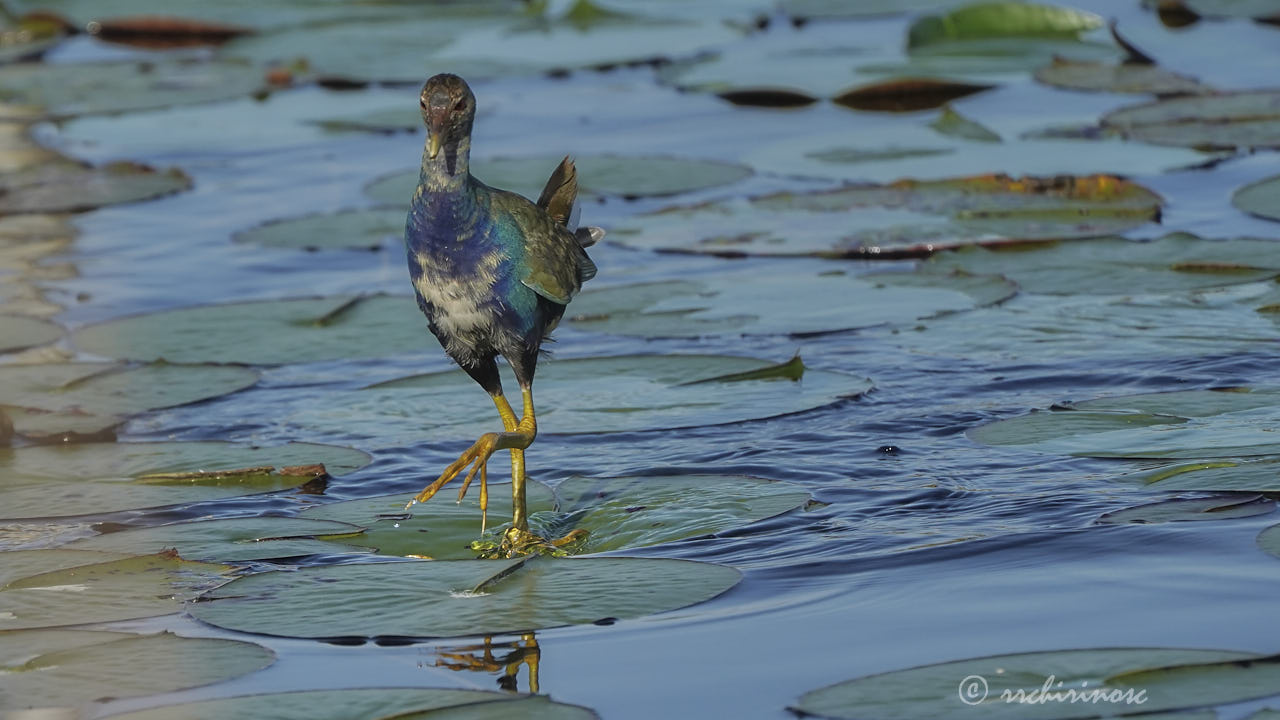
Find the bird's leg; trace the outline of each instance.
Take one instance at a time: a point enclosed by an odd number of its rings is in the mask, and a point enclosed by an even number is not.
[[[492,395],[493,401],[499,413],[505,430],[512,431],[516,429],[518,421],[509,403],[501,392]],[[480,489],[479,502],[482,515],[482,522],[481,533],[484,533],[487,527],[488,490],[487,485],[487,464],[481,466],[480,477]],[[523,450],[516,450],[511,450],[513,467],[513,478],[517,473],[516,459],[519,455],[519,473],[523,478]],[[457,502],[461,503],[469,487],[473,474],[469,474],[459,490]]]

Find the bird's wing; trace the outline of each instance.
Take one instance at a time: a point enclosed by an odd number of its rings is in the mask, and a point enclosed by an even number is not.
[[[543,210],[520,196],[499,191],[495,201],[507,206],[505,210],[517,227],[523,244],[523,270],[520,281],[541,296],[562,305],[568,304],[584,282],[595,275],[596,267],[587,255],[577,236]]]

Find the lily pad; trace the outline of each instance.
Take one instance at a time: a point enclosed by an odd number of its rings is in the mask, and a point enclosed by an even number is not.
[[[1280,90],[1260,90],[1174,98],[1118,109],[1102,117],[1101,124],[1104,129],[1114,131],[1130,139],[1148,143],[1206,149],[1280,148]]]
[[[210,587],[228,581],[233,569],[229,566],[188,561],[172,553],[160,553],[67,567],[67,550],[29,550],[4,553],[16,557],[15,561],[31,568],[43,564],[63,568],[11,580],[0,588],[0,631],[105,622],[170,614],[182,609],[183,602]]]
[[[866,60],[867,50],[854,47],[816,48],[806,44],[779,49],[763,47],[759,42],[728,46],[713,58],[669,65],[659,70],[658,75],[660,81],[685,91],[716,93],[727,99],[746,97],[753,93],[792,93],[798,102],[815,103],[819,98],[832,97],[857,82],[856,65]]]
[[[316,538],[324,537],[342,542],[362,531],[360,527],[339,522],[294,518],[264,516],[258,517],[204,520],[118,531],[79,540],[64,546],[68,549],[107,551],[142,554],[174,549],[184,558],[227,563],[234,563],[335,552],[334,545]]]
[[[109,205],[130,203],[153,199],[190,189],[193,181],[177,167],[161,171],[145,165],[129,162],[115,162],[98,168],[89,168],[70,163],[55,163],[2,174],[0,180],[0,214],[74,212],[82,212]]]
[[[1140,226],[1159,217],[1161,198],[1140,185],[1108,175],[1045,178],[988,175],[937,181],[904,180],[885,185],[864,185],[804,194],[783,193],[744,200],[729,200],[667,209],[637,217],[615,229],[610,238],[625,245],[649,249],[714,254],[813,255],[877,258],[925,255],[937,249],[1018,238],[1023,240],[1104,235]]]
[[[116,560],[125,559],[127,555],[117,553],[81,550],[52,549],[54,550],[31,550],[7,551],[3,556],[4,562],[0,567],[0,588],[15,580],[25,577],[80,566],[84,566]]]
[[[10,106],[0,110],[0,116],[21,119],[29,116],[33,109],[44,118],[59,119],[81,115],[125,112],[187,104],[213,102],[252,94],[264,85],[262,70],[250,64],[239,62],[176,59],[163,61],[146,61],[48,64],[44,63],[11,64],[0,68],[0,85]]]
[[[737,570],[719,565],[678,560],[638,558],[523,558],[510,561],[464,560],[361,564],[304,568],[296,571],[263,573],[242,578],[205,594],[190,610],[199,620],[231,630],[289,637],[312,638],[361,636],[443,637],[498,634],[594,622],[602,618],[634,618],[707,601],[734,586],[741,577]]]
[[[930,127],[941,134],[980,142],[1001,142],[1002,138],[997,134],[979,123],[965,117],[953,109],[950,105],[946,105],[937,119],[930,123]]]
[[[1164,95],[1185,94],[1197,94],[1211,92],[1211,88],[1190,77],[1172,72],[1154,65],[1133,63],[1109,64],[1055,58],[1052,63],[1035,71],[1035,79],[1044,84],[1065,89],[1096,92],[1130,93]]]
[[[597,716],[585,708],[553,702],[544,696],[527,696],[470,690],[416,688],[357,688],[338,690],[313,690],[220,698],[176,705],[169,705],[110,716],[111,720],[188,720],[199,717],[203,720],[238,720],[242,718],[260,716],[264,708],[271,708],[271,720],[349,720],[353,718],[372,720],[427,720],[433,718],[482,718],[496,720],[515,717],[545,720],[593,720]]]
[[[1103,514],[1096,522],[1103,524],[1152,523],[1205,520],[1219,520],[1249,517],[1271,513],[1275,510],[1275,502],[1256,494],[1252,494],[1219,496],[1210,498],[1179,498],[1131,507]]]
[[[72,516],[195,502],[297,487],[313,477],[310,473],[290,474],[270,468],[323,464],[331,474],[340,475],[359,468],[369,461],[367,454],[347,448],[301,443],[262,448],[215,442],[163,443],[93,443],[59,446],[39,446],[0,451],[0,473],[7,481],[0,488],[0,517],[7,519]]]
[[[699,427],[768,418],[808,410],[862,394],[872,387],[867,379],[835,372],[808,370],[800,382],[783,379],[694,384],[698,380],[768,367],[768,362],[750,358],[703,355],[635,355],[629,356],[555,360],[538,366],[538,421],[540,434],[599,433]],[[286,421],[311,431],[345,437],[368,431],[364,444],[376,447],[415,444],[430,436],[433,440],[468,438],[499,427],[491,404],[463,372],[456,370],[408,377],[303,402]]]
[[[338,539],[344,544],[372,548],[383,554],[438,560],[474,559],[477,555],[470,543],[480,537],[479,489],[473,486],[462,502],[454,502],[450,485],[432,500],[406,511],[406,505],[417,492],[373,497],[315,506],[302,512],[301,518],[344,522],[364,527],[364,534]],[[492,528],[500,527],[512,517],[511,484],[506,482],[489,484],[488,525]],[[526,500],[529,513],[553,512],[556,506],[554,492],[543,483],[530,480],[526,484]],[[495,475],[502,463],[496,459],[491,466]]]
[[[751,175],[751,169],[741,165],[710,160],[660,156],[574,155],[581,190],[586,194],[598,193],[632,197],[663,196],[708,189],[737,182]],[[475,161],[472,166],[473,174],[487,184],[516,192],[530,198],[537,198],[551,171],[560,161],[559,157],[540,156],[524,158],[497,158]],[[418,183],[418,169],[383,177],[365,188],[365,194],[377,202],[390,205],[407,206]]]
[[[1022,291],[1050,295],[1127,295],[1183,291],[1264,280],[1280,275],[1280,243],[1273,240],[1248,238],[1226,239],[1203,239],[1183,232],[1148,241],[1133,241],[1117,238],[1007,246],[971,247],[934,255],[926,264],[939,270],[978,274],[998,274],[1013,280]]]
[[[994,58],[1009,71],[1021,66],[1029,69],[1055,57],[1090,59],[1119,55],[1111,46],[1084,40],[1084,33],[1103,27],[1103,19],[1094,14],[1065,7],[1019,2],[986,2],[963,6],[945,13],[924,16],[913,22],[908,31],[907,48],[912,57],[939,58],[949,61],[957,57]]]
[[[35,318],[11,315],[0,315],[0,352],[9,352],[50,343],[62,337],[63,331],[61,326],[48,321]]]
[[[77,435],[92,435],[119,424],[124,417],[149,410],[191,403],[241,390],[257,382],[258,373],[243,367],[154,364],[131,368],[111,363],[64,363],[52,365],[12,365],[0,367],[0,407],[10,406],[5,411],[14,419],[17,432],[32,439],[46,439]]]
[[[691,337],[731,334],[810,334],[877,325],[908,323],[942,313],[960,311],[1005,300],[1016,292],[1016,286],[995,274],[913,272],[833,273],[829,265],[803,263],[793,267],[720,271],[697,279],[663,281],[586,290],[576,298],[567,313],[571,326],[580,330],[649,337]]]
[[[1266,552],[1274,556],[1280,557],[1280,525],[1267,528],[1260,533],[1257,538],[1257,542],[1260,548]]]
[[[937,108],[951,101],[989,90],[994,86],[930,78],[896,78],[845,90],[831,100],[836,104],[858,110],[888,112],[909,112]]]
[[[105,356],[146,360],[164,359],[170,362],[216,362],[266,365],[380,356],[425,351],[435,345],[412,298],[374,295],[307,298],[200,306],[127,317],[80,329],[72,337],[81,351]]]
[[[234,234],[233,239],[239,242],[275,247],[311,250],[344,248],[378,250],[393,244],[401,245],[405,230],[406,212],[402,209],[388,209],[374,208],[315,214],[274,221]]]
[[[1160,491],[1265,492],[1280,492],[1280,460],[1269,458],[1249,461],[1241,460],[1219,460],[1175,465],[1123,476],[1124,480],[1136,480]]]
[[[1101,399],[1077,403],[1069,410],[1033,413],[970,429],[969,437],[984,444],[1017,446],[1036,451],[1093,457],[1156,458],[1207,458],[1253,456],[1280,453],[1280,442],[1275,437],[1275,408],[1280,402],[1280,390],[1241,388],[1221,391],[1205,390],[1170,392]]]
[[[1271,220],[1280,221],[1280,175],[1252,183],[1240,188],[1233,193],[1232,204],[1239,209],[1256,216]]]
[[[1239,662],[1260,659],[1257,655],[1229,651],[1146,648],[1104,648],[1004,655],[942,663],[853,679],[804,694],[793,711],[826,718],[874,717],[889,720],[940,717],[1006,718],[1063,720],[1094,717],[1104,708],[1110,713],[1149,712],[1224,704],[1270,694],[1280,675],[1280,667],[1273,662]],[[1100,701],[1050,702],[1037,700],[1048,682],[1054,690],[1097,691],[1109,694]],[[1136,702],[1140,691],[1144,702]]]
[[[34,630],[0,633],[0,665],[6,667],[5,692],[0,695],[0,710],[72,706],[107,698],[117,699],[164,693],[221,682],[262,669],[275,661],[272,651],[248,642],[209,638],[185,638],[167,632],[153,635],[67,630]]]

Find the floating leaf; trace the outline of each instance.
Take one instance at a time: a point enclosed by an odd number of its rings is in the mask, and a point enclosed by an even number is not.
[[[1055,58],[1052,63],[1036,71],[1035,78],[1038,82],[1066,89],[1096,92],[1131,93],[1163,95],[1205,93],[1213,90],[1193,78],[1178,74],[1153,65],[1128,63],[1124,64],[1108,64]]]
[[[191,179],[177,168],[160,171],[145,165],[129,162],[116,162],[97,168],[87,168],[77,164],[59,163],[30,168],[0,175],[0,214],[72,212],[81,212],[105,206],[149,200],[189,189],[192,185]]]
[[[1245,662],[1261,656],[1228,651],[1148,648],[1102,648],[994,656],[925,666],[853,679],[804,694],[793,710],[825,718],[873,718],[895,719],[931,717],[1009,718],[1059,720],[1094,717],[1104,708],[1108,712],[1150,712],[1229,703],[1269,694],[1277,679],[1273,663]],[[1099,701],[1037,701],[1047,682],[1060,691],[1108,693]],[[1145,701],[1136,702],[1140,690]]]
[[[1145,504],[1106,513],[1099,517],[1097,522],[1102,524],[1153,523],[1204,520],[1220,520],[1250,517],[1271,513],[1275,510],[1275,502],[1256,495],[1230,495],[1207,498],[1180,498]]]
[[[317,638],[361,636],[443,637],[498,634],[593,622],[602,618],[632,618],[707,601],[734,586],[741,577],[736,570],[723,566],[679,560],[638,558],[524,558],[511,561],[463,560],[339,565],[249,575],[208,593],[189,610],[202,621],[227,629],[288,637]]]
[[[1280,244],[1273,240],[1248,238],[1226,239],[1203,239],[1183,232],[1148,241],[1133,241],[1117,238],[1021,245],[964,248],[933,256],[927,264],[941,271],[1001,275],[1012,280],[1025,292],[1054,295],[1126,295],[1183,291],[1270,279],[1280,274]]]
[[[406,510],[406,505],[417,493],[379,496],[316,506],[301,512],[302,518],[338,521],[367,528],[363,534],[338,539],[344,544],[373,548],[382,554],[445,560],[475,559],[478,553],[470,544],[480,536],[481,513],[479,508],[478,489],[473,487],[461,502],[453,502],[449,486],[437,498]],[[510,482],[491,484],[489,488],[488,523],[492,529],[510,521],[512,510]],[[544,484],[531,480],[526,483],[526,500],[528,513],[553,512],[556,506],[554,492]],[[492,468],[496,471],[501,464],[496,462]]]
[[[68,436],[98,434],[122,422],[124,417],[149,410],[195,402],[240,390],[257,383],[258,373],[243,367],[154,364],[131,368],[108,363],[64,363],[53,365],[12,365],[0,367],[0,406],[21,406],[7,411],[14,418],[17,432],[33,439],[55,439]]]
[[[988,90],[994,86],[925,78],[905,78],[878,82],[844,91],[832,99],[834,103],[857,110],[899,112],[910,112],[939,107],[953,100]]]
[[[334,545],[315,538],[324,536],[342,543],[363,529],[346,523],[307,519],[264,516],[258,517],[204,520],[118,531],[79,540],[64,546],[70,549],[108,551],[142,554],[174,549],[184,558],[230,563],[330,553],[335,551]]]
[[[233,569],[229,566],[188,561],[172,553],[160,553],[67,567],[67,550],[6,551],[5,556],[15,555],[21,564],[32,567],[45,563],[61,569],[26,576],[7,582],[0,590],[0,630],[10,630],[104,622],[170,614],[180,611],[184,601],[204,589],[225,582]],[[40,554],[50,553],[47,562]]]
[[[1130,139],[1148,143],[1207,149],[1280,148],[1280,91],[1261,90],[1175,98],[1118,109],[1104,116],[1101,121],[1103,129],[1115,131]]]
[[[1280,460],[1272,458],[1249,461],[1224,460],[1183,464],[1122,476],[1122,479],[1133,479],[1162,491],[1201,491],[1280,492]]]
[[[1015,293],[1015,286],[995,274],[919,272],[832,273],[829,265],[801,261],[788,267],[721,271],[700,277],[585,290],[568,308],[567,319],[575,329],[647,337],[691,337],[730,334],[808,334],[885,324],[909,323],[941,313],[961,311],[1007,299]]]
[[[203,720],[239,720],[246,717],[260,716],[265,708],[270,708],[272,720],[348,720],[355,718],[386,720],[429,720],[436,717],[459,718],[536,718],[540,720],[592,720],[596,715],[585,708],[553,702],[544,696],[533,697],[473,690],[410,688],[358,688],[338,690],[313,690],[219,698],[176,705],[169,705],[110,716],[112,720],[189,720],[197,717]]]
[[[1251,183],[1236,190],[1232,197],[1232,204],[1239,209],[1256,216],[1271,220],[1280,221],[1280,175]]]
[[[167,633],[148,635],[68,630],[35,630],[2,633],[0,665],[6,668],[4,693],[0,693],[0,709],[13,710],[49,707],[65,707],[107,698],[116,699],[166,693],[228,680],[262,669],[275,661],[272,651],[251,643],[215,638],[187,638]]]
[[[379,356],[426,351],[435,344],[424,330],[426,326],[411,297],[376,296],[309,298],[201,306],[128,317],[82,328],[73,335],[78,349],[102,356],[148,360],[163,359],[172,362],[210,362],[260,364],[277,364]]]
[[[1272,526],[1262,531],[1257,538],[1257,543],[1262,550],[1274,556],[1280,557],[1280,525]]]
[[[794,46],[780,49],[760,43],[744,43],[723,48],[715,57],[668,65],[657,70],[661,82],[686,91],[715,93],[737,105],[794,106],[811,104],[820,98],[834,96],[856,81],[855,65],[866,60],[866,49],[839,47],[831,48],[815,47],[809,42],[799,42]]]
[[[28,447],[0,451],[0,476],[7,478],[0,490],[0,517],[7,519],[71,516],[203,501],[290,488],[303,484],[311,476],[262,471],[248,475],[210,472],[194,476],[156,476],[148,474],[290,466],[323,463],[331,474],[340,475],[359,468],[369,461],[367,454],[347,448],[301,443],[259,448],[216,442],[164,443],[115,443]]]
[[[358,249],[381,249],[393,244],[400,246],[405,232],[406,214],[405,210],[375,208],[315,214],[274,221],[237,233],[233,237],[236,241],[267,246],[311,250],[343,248]]]
[[[51,550],[28,550],[8,551],[3,555],[4,563],[0,565],[0,588],[17,579],[53,571],[123,559],[129,556],[117,553],[82,550],[53,549]]]
[[[10,315],[0,315],[0,352],[10,352],[53,342],[62,336],[63,328],[51,322],[34,318]]]
[[[262,71],[246,63],[178,59],[165,61],[12,64],[0,68],[0,88],[4,88],[7,102],[14,105],[0,111],[0,116],[12,117],[30,112],[20,106],[33,106],[47,118],[62,118],[90,114],[114,113],[224,100],[251,94],[263,86]]]
[[[774,417],[820,407],[867,391],[872,385],[866,378],[812,369],[797,383],[764,380],[722,384],[682,385],[693,380],[759,369],[771,363],[749,358],[702,355],[635,355],[629,356],[556,360],[538,366],[538,421],[540,434],[619,432],[697,427]],[[426,436],[435,440],[468,438],[499,427],[496,415],[468,375],[456,370],[407,377],[357,390],[308,399],[296,406],[286,421],[312,431],[344,437],[368,433],[362,444],[378,447],[419,443]]]
[[[1198,16],[1221,18],[1245,18],[1262,19],[1273,18],[1280,13],[1280,4],[1273,0],[1185,0],[1165,0],[1156,4],[1162,15],[1174,8]]]
[[[982,142],[1002,142],[1001,137],[981,124],[967,118],[955,111],[950,105],[946,105],[937,119],[930,123],[930,127],[944,135]]]
[[[1084,32],[1102,27],[1103,20],[1094,14],[1063,7],[1017,2],[988,2],[968,5],[945,14],[925,16],[913,22],[908,32],[908,46],[913,49],[931,45],[1005,37],[1059,38],[1075,38]]]
[[[334,132],[368,132],[388,134],[418,132],[424,127],[420,111],[410,103],[399,106],[311,121],[322,128]],[[395,202],[403,202],[403,197]],[[416,184],[416,175],[413,179]]]
[[[730,200],[685,207],[675,207],[640,216],[614,230],[610,238],[627,246],[708,254],[821,255],[875,258],[918,256],[948,247],[1011,239],[1083,237],[1124,231],[1159,218],[1161,199],[1139,184],[1108,175],[1045,178],[986,175],[938,181],[903,180],[886,185],[864,185],[803,194],[782,193],[745,200]]]
[[[1248,456],[1280,453],[1280,444],[1270,423],[1280,399],[1280,390],[1242,388],[1223,391],[1183,391],[1100,399],[1075,404],[1072,410],[1035,413],[985,425],[969,431],[970,438],[989,445],[1010,445],[1038,451],[1093,457],[1162,458],[1207,458]]]

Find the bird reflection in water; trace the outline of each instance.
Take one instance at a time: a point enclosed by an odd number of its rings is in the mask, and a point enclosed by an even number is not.
[[[500,688],[509,692],[520,692],[518,675],[522,666],[528,666],[528,692],[539,693],[539,672],[540,650],[534,633],[526,633],[517,640],[494,643],[491,636],[484,636],[482,644],[457,647],[439,651],[435,666],[452,670],[491,673],[502,672],[496,681]]]

